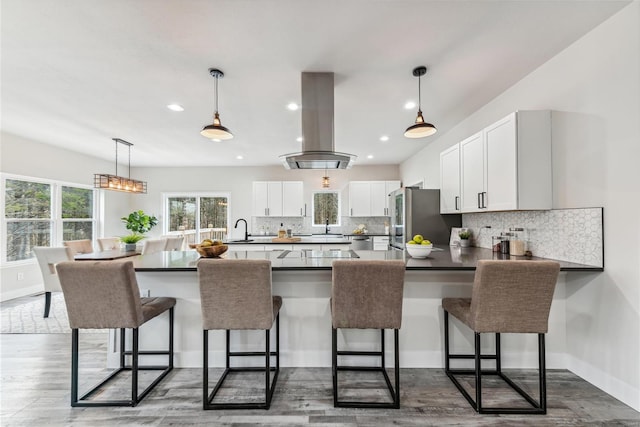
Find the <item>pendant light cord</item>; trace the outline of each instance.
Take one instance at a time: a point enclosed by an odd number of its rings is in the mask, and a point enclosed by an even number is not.
[[[418,76],[419,94],[419,111],[421,111],[421,76]]]
[[[215,79],[214,87],[215,109],[215,113],[218,113],[218,80],[219,78],[216,74]]]

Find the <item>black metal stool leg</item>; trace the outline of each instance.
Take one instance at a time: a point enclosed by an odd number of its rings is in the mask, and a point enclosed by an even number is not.
[[[47,318],[49,317],[51,302],[51,292],[45,292],[45,302],[44,313],[43,317],[45,318]]]

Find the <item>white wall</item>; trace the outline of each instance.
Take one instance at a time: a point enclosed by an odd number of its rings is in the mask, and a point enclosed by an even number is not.
[[[552,109],[554,198],[554,208],[604,206],[605,272],[597,274],[567,274],[566,292],[568,368],[592,383],[638,410],[640,406],[640,202],[639,194],[640,170],[637,165],[640,153],[640,2],[635,1],[466,119],[449,132],[428,143],[425,149],[401,165],[401,177],[406,183],[426,174],[427,187],[439,187],[439,152],[515,110]]]

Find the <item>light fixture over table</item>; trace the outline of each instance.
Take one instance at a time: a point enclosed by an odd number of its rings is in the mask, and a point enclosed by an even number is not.
[[[418,77],[419,99],[417,116],[414,124],[407,128],[404,134],[405,137],[410,138],[420,138],[429,136],[435,134],[437,130],[433,124],[425,122],[422,115],[421,106],[421,76],[425,75],[427,70],[426,66],[421,66],[414,68],[413,73],[414,76]]]
[[[325,169],[325,173],[323,177],[322,178],[322,188],[330,188],[330,179],[328,175],[327,169]]]
[[[147,194],[147,183],[143,181],[137,180],[130,178],[130,151],[133,144],[118,138],[112,138],[116,146],[116,166],[115,175],[107,174],[94,174],[94,188],[125,192]],[[122,177],[118,175],[118,145],[120,144],[128,146],[128,177]]]
[[[224,76],[224,74],[220,69],[210,68],[209,71],[210,75],[215,78],[214,92],[215,106],[215,110],[212,124],[205,126],[200,133],[203,136],[215,140],[225,140],[232,139],[233,135],[228,128],[221,125],[218,109],[218,80]]]

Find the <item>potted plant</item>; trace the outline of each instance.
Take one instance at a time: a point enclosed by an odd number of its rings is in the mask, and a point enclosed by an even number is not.
[[[467,230],[463,230],[458,233],[458,235],[461,239],[460,242],[460,246],[463,247],[468,247],[470,246],[470,242],[469,240],[471,236],[471,231]]]
[[[125,251],[132,251],[136,249],[136,243],[145,238],[144,233],[148,232],[156,225],[158,221],[156,217],[147,215],[141,210],[131,212],[128,216],[120,218],[125,223],[126,229],[130,230],[132,233],[126,236],[122,236],[120,239],[125,245]]]

